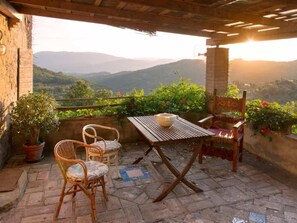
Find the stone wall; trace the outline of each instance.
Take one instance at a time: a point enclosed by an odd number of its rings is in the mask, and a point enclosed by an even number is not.
[[[22,20],[12,27],[8,27],[8,20],[4,15],[0,14],[0,29],[3,34],[3,37],[1,43],[6,45],[6,54],[0,56],[0,112],[1,116],[0,121],[0,168],[2,167],[5,161],[9,156],[12,153],[10,144],[8,131],[9,125],[8,115],[11,103],[15,102],[20,95],[28,93],[28,91],[32,91],[33,81],[33,61],[31,45],[32,39],[32,18],[29,16],[23,16]]]
[[[245,131],[244,148],[250,152],[270,162],[275,164],[280,167],[297,176],[297,164],[296,160],[297,154],[297,139],[296,135],[287,135],[282,133],[272,132],[265,137],[259,134],[255,135],[250,127],[246,125]],[[271,140],[269,139],[271,136]]]

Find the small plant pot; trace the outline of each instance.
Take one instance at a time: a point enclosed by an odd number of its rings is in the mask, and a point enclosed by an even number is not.
[[[43,149],[45,145],[45,142],[42,143],[38,145],[29,145],[23,144],[23,148],[26,154],[25,161],[29,163],[39,162],[40,161],[44,158],[43,153]]]

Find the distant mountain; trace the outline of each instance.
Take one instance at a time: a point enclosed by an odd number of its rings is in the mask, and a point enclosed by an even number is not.
[[[181,78],[189,79],[193,82],[199,85],[203,85],[205,81],[205,62],[201,60],[181,60],[176,62],[157,66],[151,68],[139,70],[131,72],[123,72],[107,75],[98,75],[96,79],[93,73],[90,78],[89,74],[85,76],[81,75],[77,77],[87,80],[95,86],[104,86],[115,91],[119,90],[124,93],[134,88],[140,89],[144,89],[146,94],[152,90],[160,86],[161,83],[168,84],[173,82]]]
[[[166,64],[160,65],[146,69],[139,70],[131,72],[123,72],[112,74],[99,73],[85,74],[77,74],[76,77],[87,80],[96,87],[100,87],[104,86],[115,91],[119,90],[123,92],[129,91],[135,87],[139,89],[144,89],[146,93],[157,87],[162,83],[171,83],[181,77],[192,80],[195,83],[201,85],[205,85],[205,72],[206,66],[204,61],[200,60],[192,60],[188,59]],[[261,83],[270,82],[282,79],[297,79],[297,61],[285,62],[261,61],[254,61],[234,60],[230,62],[230,82],[259,84]]]
[[[169,63],[175,61],[171,59],[155,59],[157,60],[147,59],[148,60],[143,59],[139,60],[113,56],[111,55],[99,53],[85,52],[58,52],[42,51],[34,54],[34,64],[40,67],[48,69],[56,72],[73,73],[86,73],[103,72],[107,72],[114,73],[124,71],[133,71],[150,67],[156,66],[156,65]]]

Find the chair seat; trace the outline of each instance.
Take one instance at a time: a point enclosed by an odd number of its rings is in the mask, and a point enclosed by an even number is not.
[[[87,167],[87,179],[90,180],[96,179],[104,175],[108,172],[108,168],[107,165],[97,161],[85,161],[85,163]],[[84,179],[84,172],[82,167],[80,164],[76,164],[71,166],[67,169],[67,170],[66,174],[67,178],[75,181],[83,181]]]
[[[120,149],[122,147],[121,145],[118,141],[114,140],[105,140],[106,146],[105,154],[106,153],[108,153],[113,152]],[[104,145],[103,141],[98,141],[95,143],[90,144],[92,145],[96,145],[102,147],[100,148],[104,148]],[[90,148],[89,151],[92,152],[96,153],[97,148]]]
[[[228,142],[235,140],[234,139],[233,133],[231,129],[213,128],[209,128],[208,131],[210,131],[215,134],[215,135],[211,137],[212,142],[213,141]],[[243,135],[243,133],[239,132],[237,141],[240,141],[242,139]]]

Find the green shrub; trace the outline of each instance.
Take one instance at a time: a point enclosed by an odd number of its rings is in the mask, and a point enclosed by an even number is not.
[[[204,88],[183,79],[182,79],[177,82],[170,85],[162,85],[147,96],[143,98],[144,94],[143,90],[138,91],[134,89],[127,94],[134,97],[132,99],[128,99],[125,103],[128,103],[128,105],[121,107],[117,108],[117,114],[120,116],[135,116],[150,115],[158,113],[165,112],[177,114],[181,114],[185,112],[196,112],[200,113],[205,111],[205,92]]]

